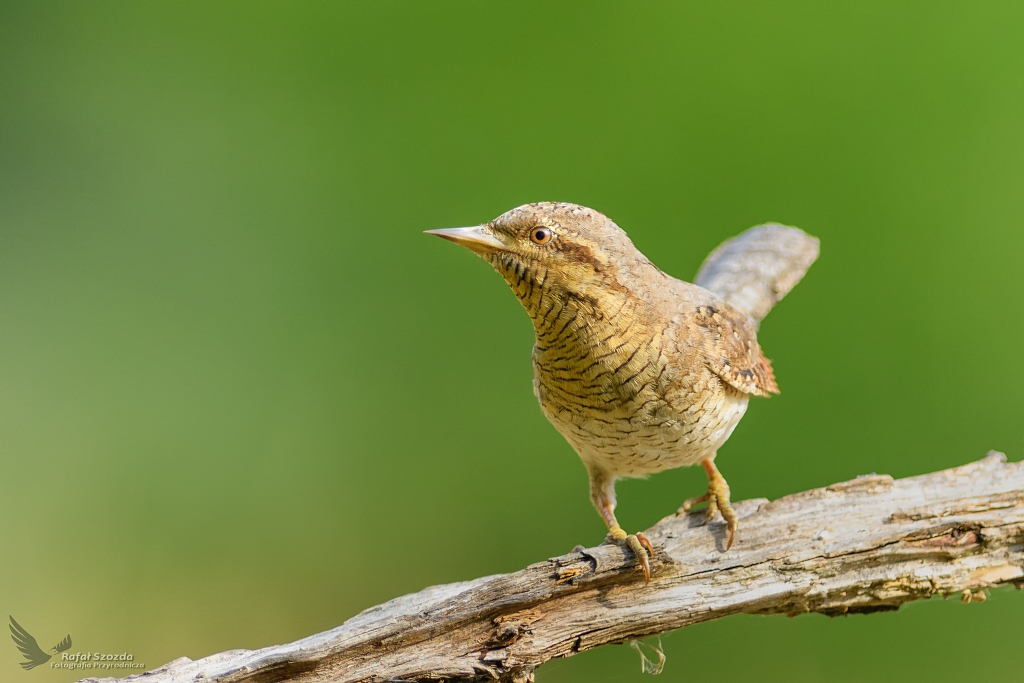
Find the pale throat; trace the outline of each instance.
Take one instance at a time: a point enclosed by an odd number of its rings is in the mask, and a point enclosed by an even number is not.
[[[594,273],[580,274],[568,281],[565,276],[550,270],[541,263],[525,263],[501,254],[496,254],[487,259],[501,275],[531,317],[539,346],[571,346],[575,343],[592,344],[594,335],[599,338],[625,331],[634,319],[638,302],[629,295],[628,289]]]
[[[586,356],[599,350],[610,340],[624,337],[634,323],[638,302],[623,292],[604,288],[587,291],[568,290],[560,287],[545,287],[542,295],[528,300],[520,299],[530,315],[535,330],[537,350],[543,356],[547,350],[561,356],[568,352],[575,356]]]

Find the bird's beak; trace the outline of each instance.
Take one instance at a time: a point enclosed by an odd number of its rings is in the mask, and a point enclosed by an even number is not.
[[[427,230],[424,234],[432,234],[465,247],[476,252],[485,252],[506,249],[505,245],[495,236],[492,229],[486,225],[481,226]]]

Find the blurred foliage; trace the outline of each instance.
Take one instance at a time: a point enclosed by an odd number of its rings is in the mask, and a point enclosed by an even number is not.
[[[151,668],[174,658],[284,642],[333,627],[365,607],[425,586],[511,570],[604,537],[581,464],[541,415],[530,390],[532,329],[503,282],[478,258],[419,231],[481,222],[528,200],[574,200],[608,213],[664,270],[686,279],[720,240],[769,219],[799,226],[822,239],[822,258],[761,328],[784,393],[755,403],[718,460],[737,498],[775,497],[874,471],[906,476],[965,463],[997,448],[1020,460],[1024,435],[1024,126],[1024,6],[1017,2],[512,3],[6,2],[0,4],[0,432],[0,607],[45,643],[70,633],[81,650],[132,653]],[[992,679],[1018,675],[1024,596],[999,590],[982,606],[936,600],[869,617],[737,617],[664,636],[671,680],[876,681]],[[631,530],[651,524],[704,487],[702,471],[682,470],[620,485],[620,520]],[[611,647],[551,664],[539,672],[543,681],[643,680],[635,651]],[[72,681],[89,672],[15,670],[18,652],[9,644],[0,648],[3,680]]]

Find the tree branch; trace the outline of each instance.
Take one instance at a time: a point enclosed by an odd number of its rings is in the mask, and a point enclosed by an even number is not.
[[[936,595],[959,595],[964,601],[983,599],[982,589],[1010,583],[1024,588],[1024,463],[1006,464],[1005,455],[993,452],[981,461],[958,468],[896,481],[886,475],[872,475],[775,500],[749,500],[735,506],[742,521],[736,544],[729,552],[721,552],[724,527],[719,521],[701,527],[703,513],[667,517],[646,532],[656,549],[652,582],[645,586],[633,559],[618,546],[603,545],[537,563],[515,573],[432,587],[366,610],[335,629],[288,644],[256,650],[233,650],[194,661],[182,658],[151,672],[119,680],[152,683],[227,683],[401,681],[448,678],[515,681],[532,680],[535,666],[605,644],[622,642],[737,613],[797,615],[808,611],[836,615],[897,609],[903,603]]]

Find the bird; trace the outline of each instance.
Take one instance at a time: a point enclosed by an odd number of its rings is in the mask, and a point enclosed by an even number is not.
[[[30,670],[50,660],[52,656],[43,651],[39,646],[35,638],[16,621],[13,616],[9,615],[10,623],[9,628],[17,648],[22,654],[26,661],[18,663],[23,669]],[[73,644],[69,634],[50,650],[56,654],[68,650]]]
[[[424,231],[467,248],[485,260],[500,274],[529,314],[536,334],[532,355],[533,389],[543,414],[579,455],[589,475],[591,501],[608,528],[606,541],[627,547],[633,554],[646,582],[650,583],[654,548],[643,533],[629,534],[616,521],[615,482],[625,478],[640,478],[672,468],[702,464],[709,482],[705,494],[684,501],[676,514],[684,514],[700,503],[707,503],[706,521],[720,514],[728,530],[727,552],[732,546],[738,526],[728,484],[716,465],[716,456],[744,414],[751,396],[766,397],[779,392],[772,366],[756,339],[759,324],[772,307],[798,283],[819,254],[819,241],[796,228],[771,223],[757,226],[721,244],[708,256],[691,284],[666,274],[641,253],[618,225],[597,210],[565,202],[540,202],[519,206],[482,225]]]

